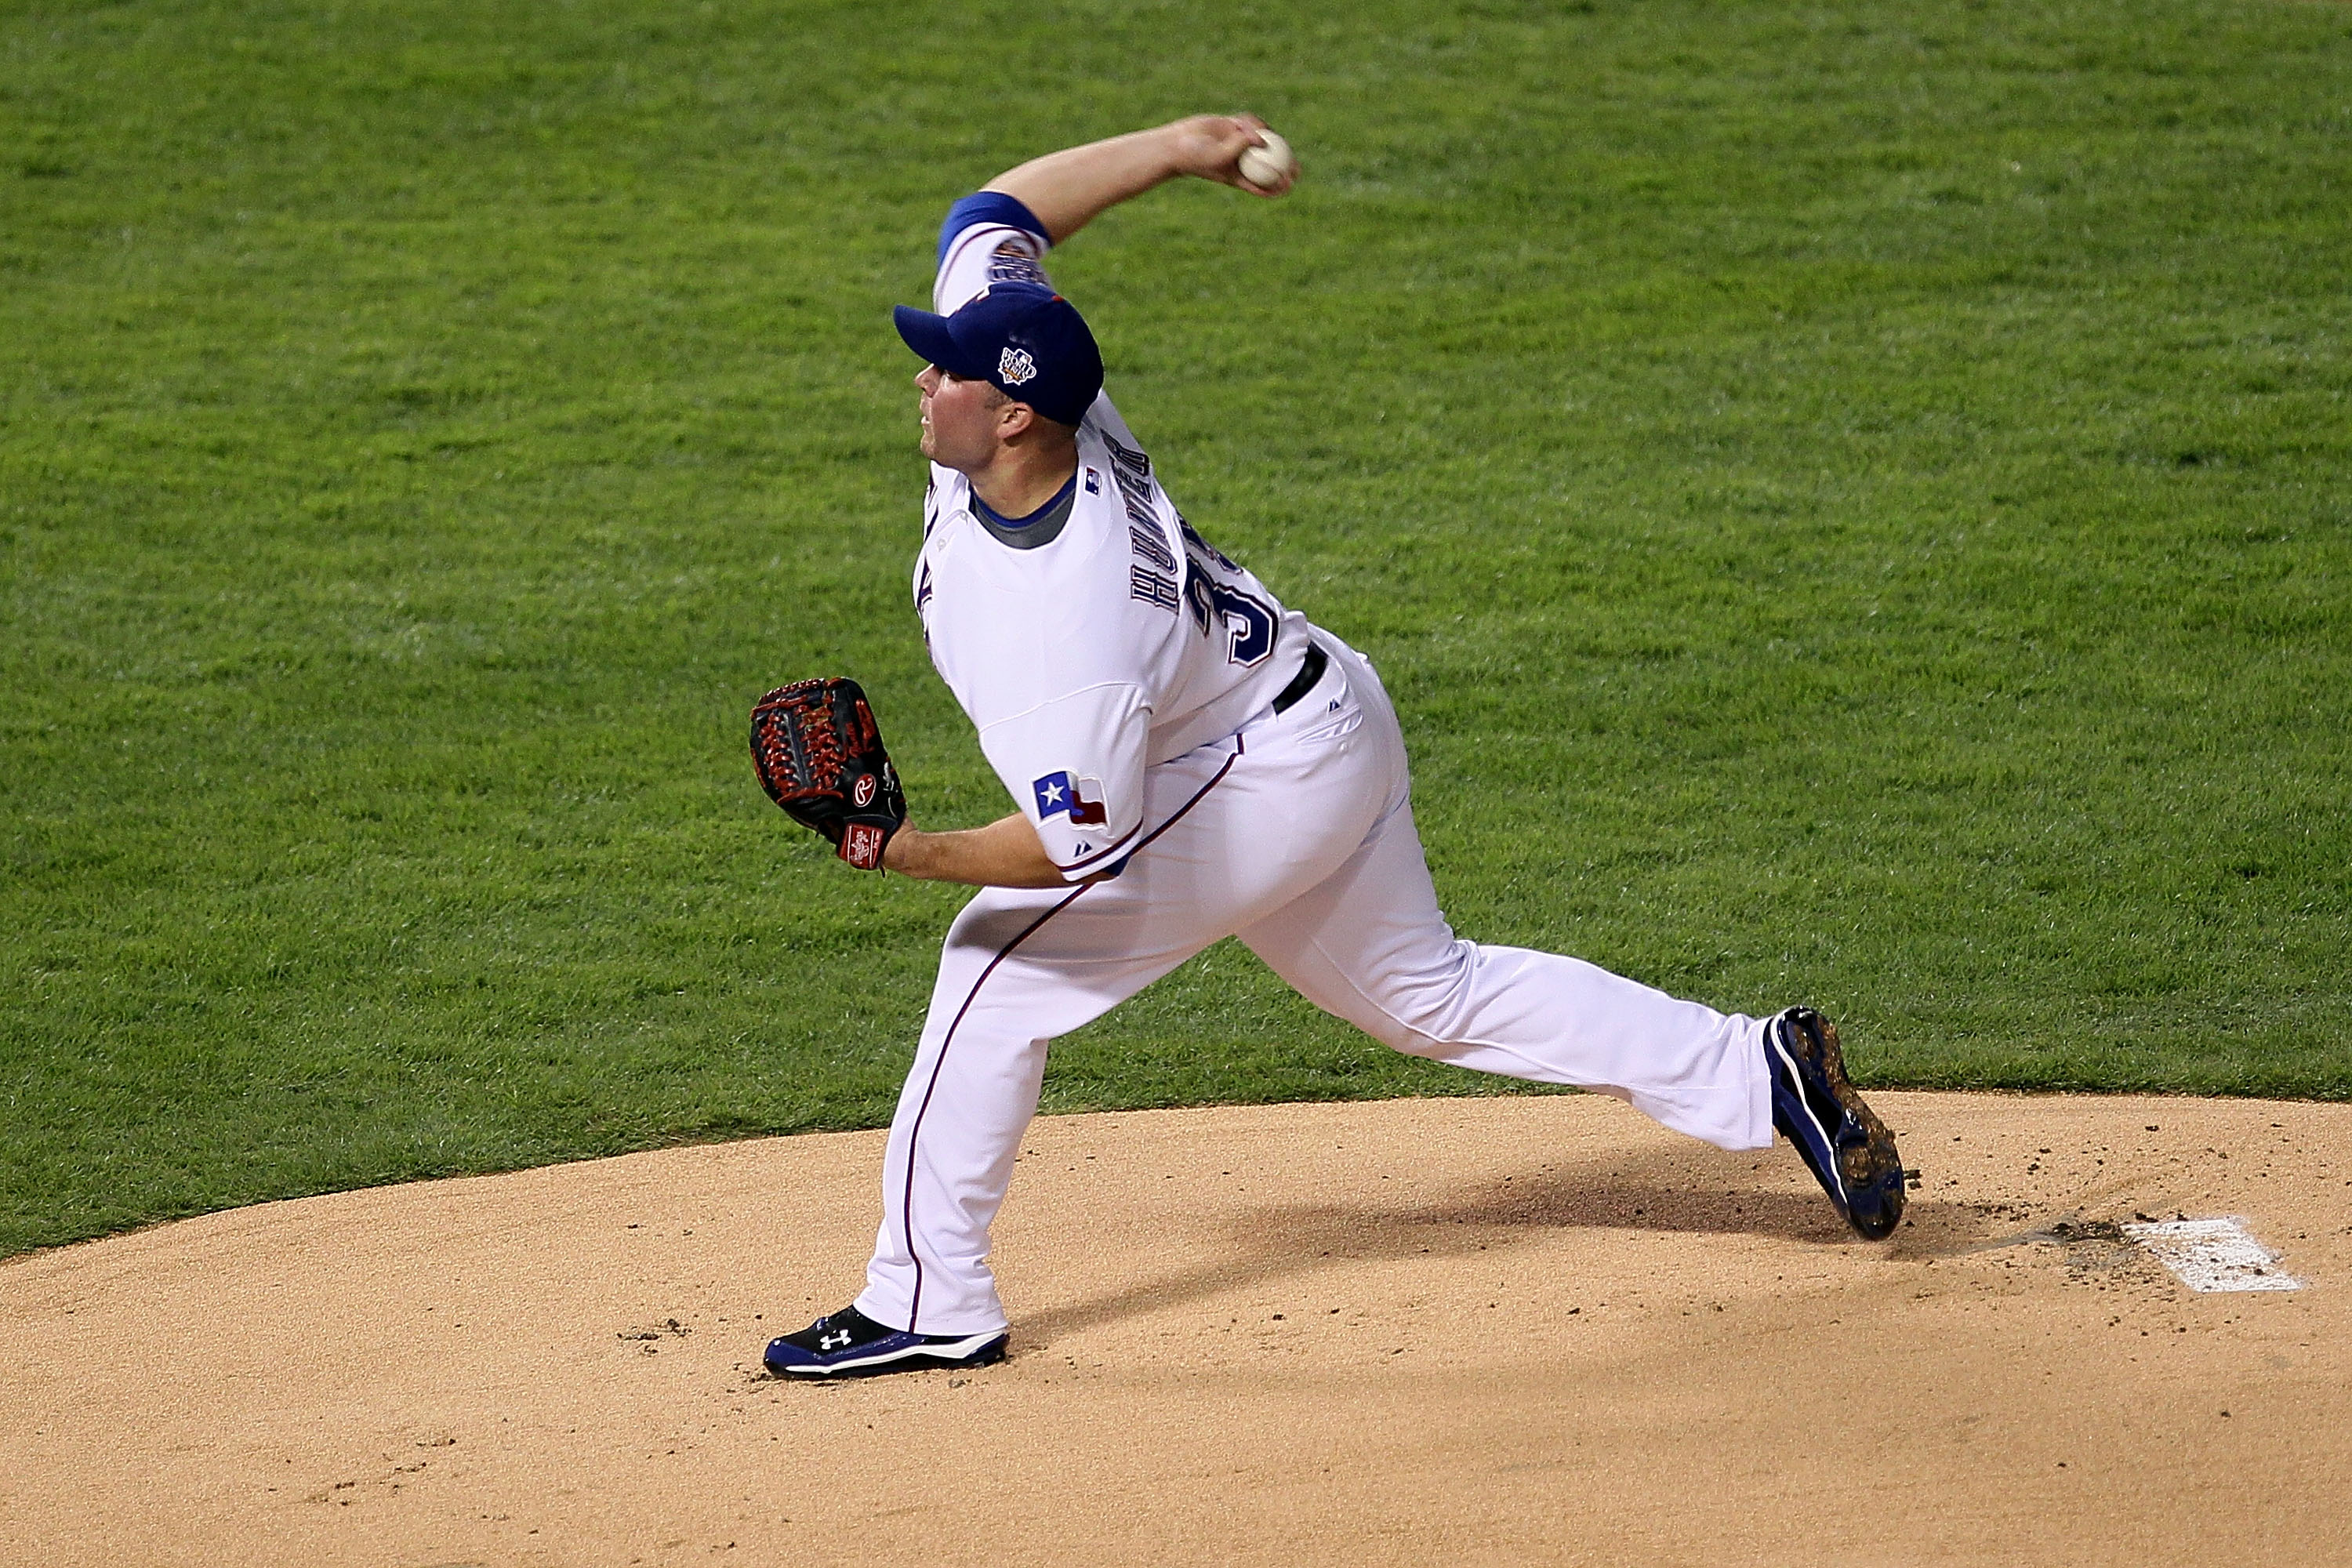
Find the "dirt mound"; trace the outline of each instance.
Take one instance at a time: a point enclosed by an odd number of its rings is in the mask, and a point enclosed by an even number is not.
[[[1035,1123],[998,1236],[1014,1352],[1002,1367],[814,1389],[766,1380],[760,1348],[855,1293],[875,1224],[879,1133],[768,1140],[264,1205],[1,1264],[0,1558],[44,1564],[1028,1563],[1948,1563],[2352,1562],[2340,1500],[2352,1469],[2352,1106],[1891,1093],[1875,1099],[1924,1175],[1906,1226],[1883,1247],[1851,1242],[1788,1150],[1731,1156],[1678,1139],[1601,1097],[1422,1101],[1075,1116]],[[2137,1217],[2240,1214],[2307,1289],[2263,1294],[2191,1295],[2117,1229]]]

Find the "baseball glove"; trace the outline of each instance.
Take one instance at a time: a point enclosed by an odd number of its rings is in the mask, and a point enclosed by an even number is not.
[[[833,842],[840,858],[858,869],[880,870],[886,844],[907,818],[903,792],[862,689],[847,679],[804,679],[770,690],[753,708],[750,745],[759,779],[767,795],[793,818]]]

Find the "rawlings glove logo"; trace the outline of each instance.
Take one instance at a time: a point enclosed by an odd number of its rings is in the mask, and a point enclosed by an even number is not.
[[[1036,376],[1037,368],[1033,358],[1027,351],[1008,346],[1001,352],[998,368],[998,378],[1008,385],[1019,386]]]
[[[753,762],[762,789],[794,820],[824,837],[846,863],[858,869],[879,869],[887,843],[906,819],[903,793],[863,690],[852,680],[837,679],[797,681],[767,693],[753,709],[751,739]]]

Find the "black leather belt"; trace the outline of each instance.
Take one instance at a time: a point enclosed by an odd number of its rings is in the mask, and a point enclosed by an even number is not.
[[[1295,705],[1315,687],[1324,675],[1328,667],[1328,657],[1323,647],[1310,640],[1309,647],[1297,674],[1272,701],[1272,710],[1276,714],[1283,713]]]

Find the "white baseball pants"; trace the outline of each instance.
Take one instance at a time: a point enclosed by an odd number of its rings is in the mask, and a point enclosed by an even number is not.
[[[1070,889],[981,890],[950,929],[918,1053],[893,1121],[885,1163],[883,1219],[859,1311],[888,1326],[961,1336],[1006,1325],[987,1258],[990,1226],[1006,1194],[1020,1141],[1036,1109],[1049,1041],[1087,1024],[1214,942],[1234,933],[1306,998],[1398,1050],[1517,1079],[1580,1086],[1620,1097],[1664,1125],[1729,1150],[1768,1147],[1773,1137],[1761,1021],[1683,1001],[1573,958],[1457,940],[1441,913],[1409,806],[1406,755],[1394,712],[1369,662],[1319,630],[1333,657],[1324,679],[1291,710],[1149,771],[1145,823],[1157,826],[1117,879]]]

